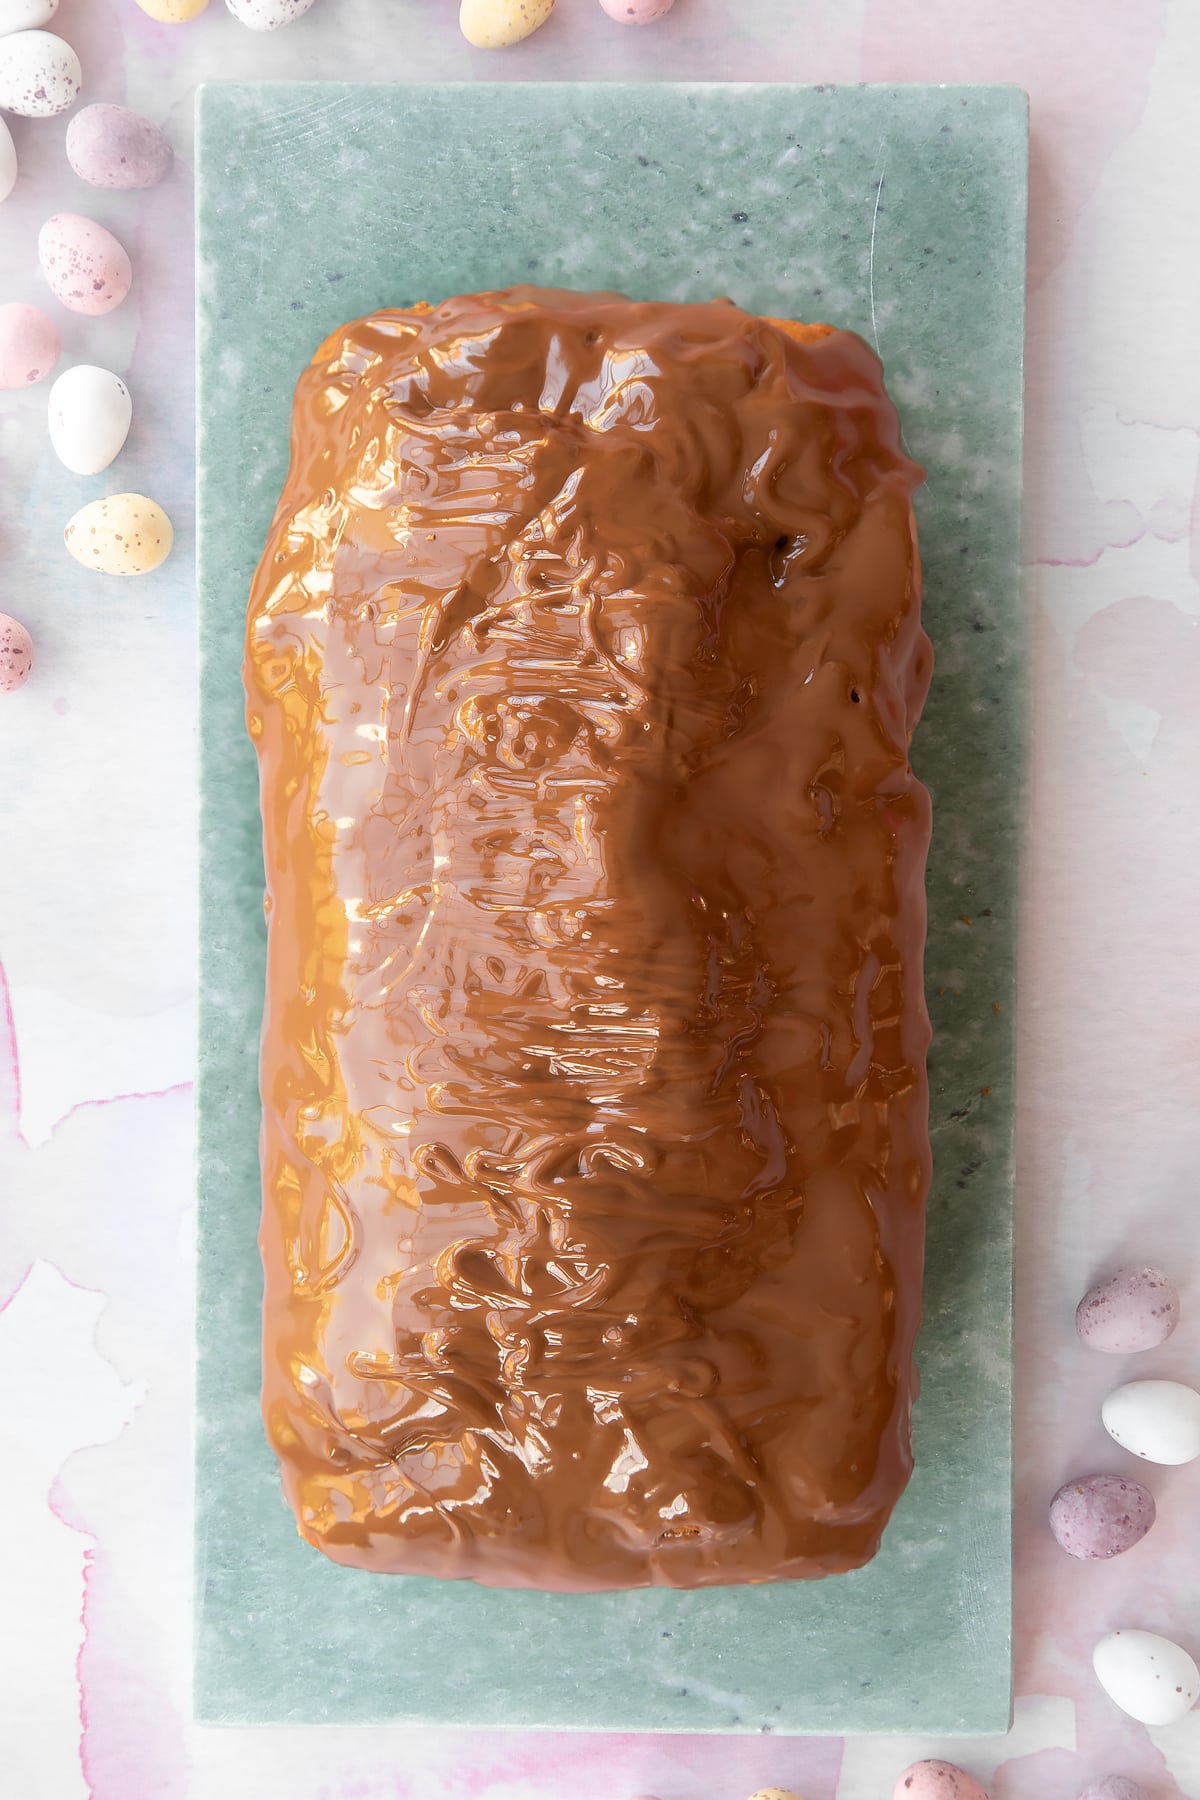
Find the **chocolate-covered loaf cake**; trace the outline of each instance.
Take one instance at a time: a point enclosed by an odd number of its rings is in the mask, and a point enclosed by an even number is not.
[[[263,1049],[264,1417],[303,1536],[353,1566],[557,1589],[728,1583],[826,1575],[869,1560],[906,1479],[929,1155],[922,968],[929,799],[909,768],[908,743],[930,680],[910,499],[920,473],[904,455],[876,356],[853,334],[756,318],[723,301],[688,306],[519,288],[373,315],[327,339],[297,388],[290,473],[251,594],[246,671],[249,725],[260,759],[270,939]]]

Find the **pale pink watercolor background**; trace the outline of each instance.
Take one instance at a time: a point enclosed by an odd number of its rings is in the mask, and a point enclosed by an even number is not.
[[[138,415],[118,484],[155,492],[176,518],[181,554],[133,594],[77,573],[58,547],[62,521],[83,500],[114,486],[68,478],[43,445],[44,390],[0,397],[0,603],[34,629],[40,658],[32,683],[0,712],[0,1206],[0,1391],[4,1392],[6,1535],[0,1550],[0,1791],[32,1800],[249,1800],[627,1800],[739,1800],[763,1782],[791,1784],[809,1800],[884,1800],[909,1756],[954,1748],[895,1742],[479,1734],[425,1731],[200,1731],[189,1721],[192,834],[190,95],[200,78],[289,76],[406,79],[658,78],[1017,82],[1032,94],[1026,549],[1033,667],[1034,783],[1024,879],[1021,1024],[1017,1723],[1010,1738],[958,1747],[998,1800],[1071,1800],[1088,1776],[1115,1768],[1141,1779],[1154,1800],[1200,1795],[1200,1718],[1150,1734],[1113,1710],[1089,1674],[1092,1641],[1118,1622],[1167,1630],[1200,1653],[1200,1468],[1152,1472],[1161,1523],[1137,1550],[1101,1569],[1071,1563],[1045,1533],[1044,1506],[1061,1479],[1124,1461],[1096,1424],[1099,1398],[1131,1365],[1082,1352],[1070,1326],[1074,1302],[1093,1275],[1128,1255],[1162,1260],[1185,1285],[1185,1324],[1154,1370],[1200,1382],[1197,1165],[1200,1148],[1200,849],[1200,362],[1194,349],[1200,270],[1194,180],[1200,13],[1191,0],[842,0],[680,0],[668,22],[644,33],[617,29],[590,0],[562,0],[550,26],[520,50],[489,59],[461,45],[451,0],[320,0],[301,25],[272,37],[243,32],[218,3],[188,28],[155,26],[128,0],[62,0],[56,26],[82,54],[88,99],[125,100],[166,123],[181,157],[172,180],[147,197],[93,195],[73,178],[61,153],[64,122],[14,123],[23,178],[0,215],[0,300],[40,298],[33,243],[41,218],[64,206],[93,213],[125,237],[139,276],[131,302],[104,322],[59,317],[67,356],[127,371]]]

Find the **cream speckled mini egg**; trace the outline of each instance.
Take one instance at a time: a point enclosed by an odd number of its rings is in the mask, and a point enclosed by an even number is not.
[[[185,23],[199,16],[207,8],[208,0],[136,0],[137,4],[143,12],[156,21],[171,24]]]
[[[988,1800],[985,1790],[968,1774],[956,1766],[941,1760],[934,1759],[913,1764],[901,1774],[895,1786],[893,1800]]]
[[[512,46],[530,36],[546,22],[554,8],[555,0],[461,0],[459,22],[462,34],[473,47],[484,49],[494,49]]]
[[[7,35],[20,31],[40,29],[48,25],[57,11],[59,0],[0,0],[0,36]]]
[[[226,0],[227,10],[244,26],[257,31],[271,31],[289,25],[309,11],[315,0]]]
[[[748,1800],[802,1800],[802,1798],[792,1790],[787,1790],[777,1787],[770,1787],[755,1791]]]
[[[33,118],[52,117],[69,109],[78,97],[82,83],[81,65],[75,52],[64,40],[49,32],[31,29],[0,38],[0,108],[18,115]]]
[[[1191,1710],[1200,1694],[1200,1671],[1189,1653],[1169,1639],[1142,1630],[1124,1629],[1109,1633],[1095,1646],[1092,1663],[1097,1677],[1110,1699],[1128,1715],[1146,1725],[1165,1725],[1177,1722]]]
[[[129,256],[118,240],[99,223],[77,214],[63,213],[51,216],[42,227],[38,239],[39,260],[46,279],[57,299],[70,310],[91,317],[111,312],[125,300],[133,280]]]
[[[173,541],[173,530],[167,515],[154,501],[137,494],[120,494],[90,503],[75,514],[67,526],[63,537],[68,551],[81,565],[105,574],[125,576],[149,573],[159,567],[169,555]]]

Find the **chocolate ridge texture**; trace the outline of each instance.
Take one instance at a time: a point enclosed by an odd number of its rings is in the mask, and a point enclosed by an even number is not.
[[[911,502],[921,471],[905,456],[877,357],[852,333],[753,317],[727,301],[682,305],[519,288],[359,319],[327,339],[297,387],[290,471],[249,600],[247,718],[260,761],[269,924],[263,1043],[264,1420],[301,1533],[333,1559],[364,1568],[560,1590],[706,1585],[828,1575],[868,1561],[907,1478],[929,1154],[923,955],[929,803],[907,757],[930,677]]]

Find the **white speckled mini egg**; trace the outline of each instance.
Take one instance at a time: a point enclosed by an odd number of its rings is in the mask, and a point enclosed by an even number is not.
[[[1115,1442],[1146,1461],[1172,1466],[1186,1464],[1200,1457],[1200,1393],[1184,1384],[1165,1380],[1141,1380],[1125,1383],[1113,1390],[1102,1403],[1102,1418],[1105,1429]]]
[[[24,685],[31,671],[33,659],[33,645],[29,632],[19,621],[4,613],[0,613],[0,695],[12,693]]]
[[[899,1778],[894,1789],[894,1800],[988,1800],[985,1790],[968,1774],[957,1766],[935,1759],[912,1764]]]
[[[609,17],[622,24],[643,25],[651,23],[665,16],[674,4],[674,0],[600,0],[601,8]]]
[[[1180,1297],[1173,1281],[1160,1269],[1144,1265],[1123,1268],[1110,1278],[1093,1286],[1076,1309],[1076,1327],[1080,1339],[1091,1348],[1113,1354],[1134,1353],[1157,1347],[1170,1337],[1179,1321]]]
[[[9,129],[5,121],[0,116],[0,204],[8,198],[16,184],[18,173],[18,163],[15,146]]]
[[[51,443],[62,464],[75,474],[93,475],[107,468],[124,447],[132,419],[132,402],[127,386],[115,373],[100,367],[84,364],[65,371],[51,387],[48,403],[48,424]]]
[[[1122,1776],[1110,1775],[1088,1784],[1077,1796],[1077,1800],[1147,1800],[1144,1790],[1136,1783]]]
[[[23,303],[12,302],[0,307],[0,389],[17,389],[41,381],[57,363],[60,352],[59,332],[51,320],[38,309]]]
[[[84,566],[104,574],[125,576],[149,573],[159,567],[169,555],[173,541],[173,530],[167,515],[155,502],[144,496],[125,493],[94,501],[77,512],[67,525],[63,538],[69,553]]]
[[[156,21],[171,24],[178,24],[188,22],[199,16],[207,8],[208,0],[135,0],[143,12]]]
[[[1108,1560],[1130,1549],[1145,1536],[1156,1520],[1156,1506],[1152,1494],[1141,1484],[1125,1477],[1104,1474],[1088,1476],[1062,1485],[1052,1500],[1049,1513],[1051,1529],[1060,1547],[1080,1560]]]
[[[68,110],[78,97],[82,83],[81,65],[73,49],[59,37],[41,30],[30,30],[0,38],[0,108],[18,115],[32,118],[51,117]]]
[[[62,213],[51,216],[42,227],[38,239],[39,260],[46,279],[57,299],[70,310],[91,317],[111,312],[124,301],[132,283],[132,269],[128,255],[117,239],[100,224],[81,215]]]
[[[144,190],[159,184],[171,169],[174,154],[164,133],[156,124],[126,107],[98,102],[83,108],[72,117],[67,129],[65,143],[67,157],[74,172],[86,183],[98,188],[120,190]]]
[[[308,12],[315,0],[226,0],[227,10],[244,26],[257,31],[272,31],[289,25]]]
[[[1123,1629],[1109,1633],[1094,1647],[1093,1666],[1098,1679],[1112,1701],[1130,1716],[1147,1725],[1168,1725],[1186,1716],[1200,1695],[1200,1671],[1189,1653],[1170,1639],[1143,1630]]]
[[[20,31],[40,29],[49,24],[58,10],[59,0],[0,0],[0,36],[7,35]]]
[[[555,0],[461,0],[459,20],[461,33],[474,48],[494,49],[512,46],[530,36],[546,22],[554,8]]]

